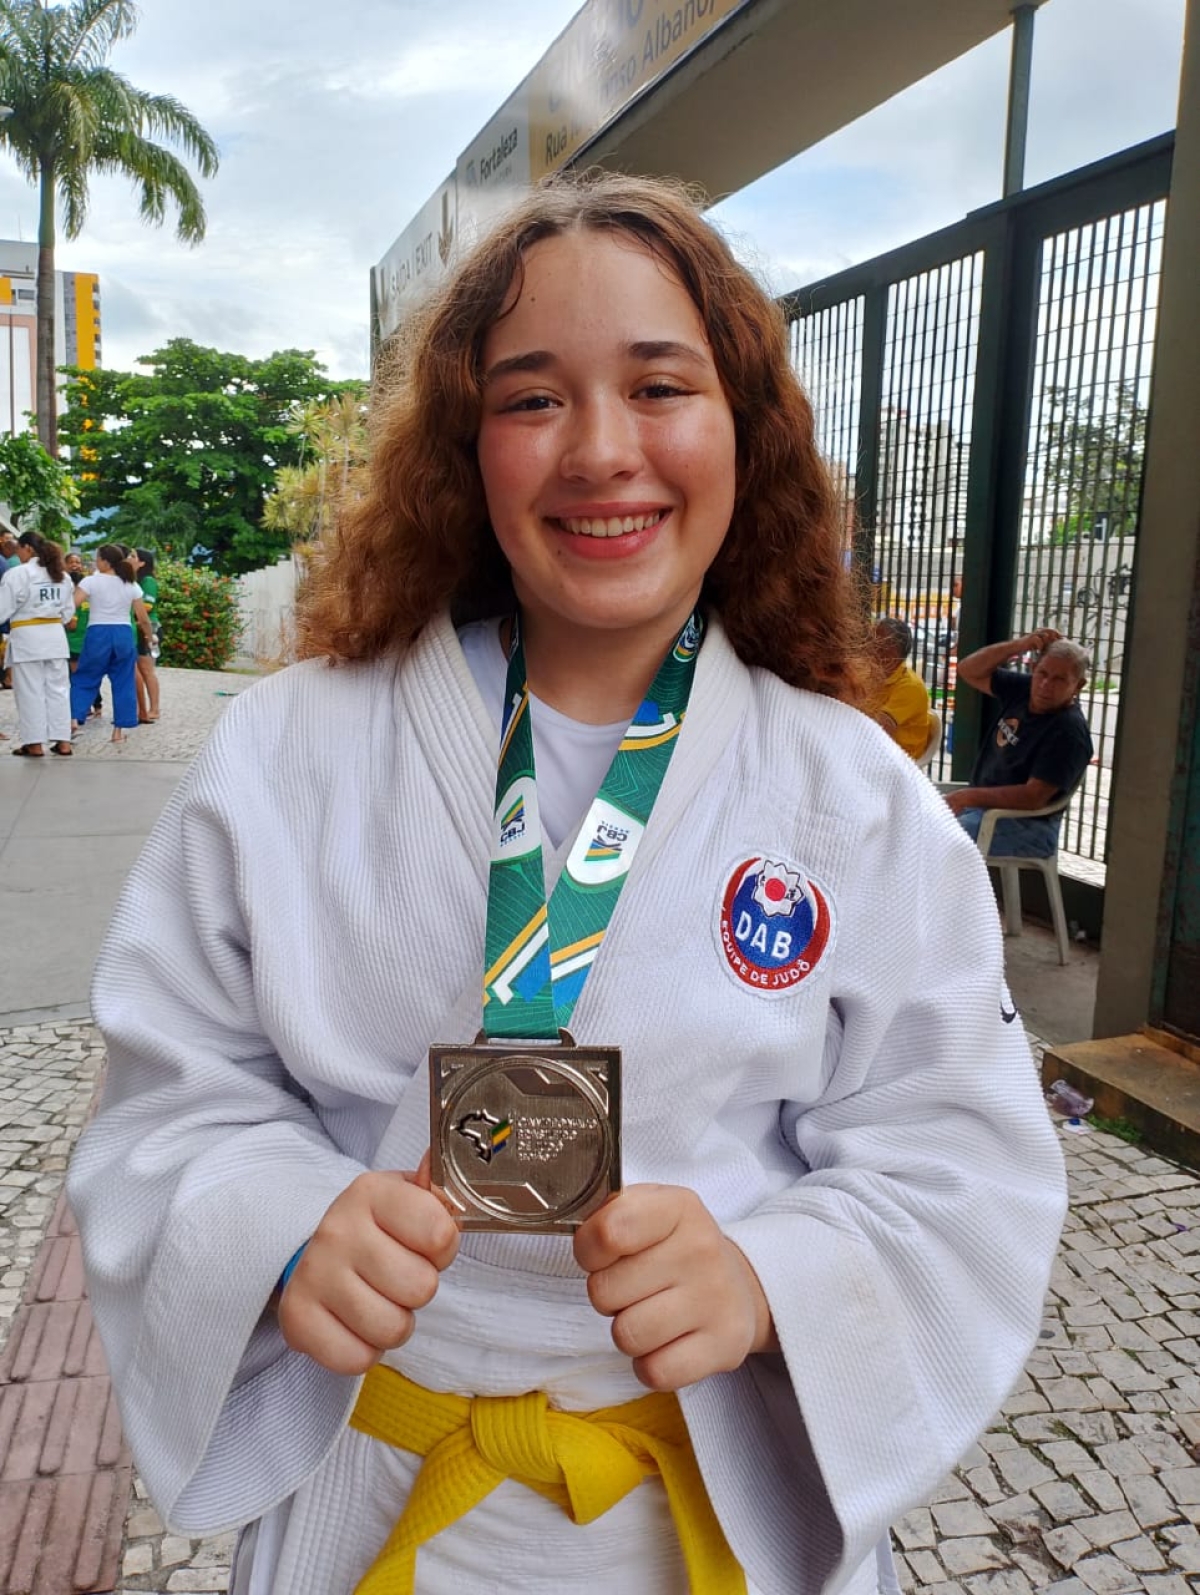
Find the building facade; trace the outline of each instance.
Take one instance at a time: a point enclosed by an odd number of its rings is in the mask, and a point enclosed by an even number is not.
[[[28,415],[35,409],[38,244],[0,240],[0,433],[11,434],[29,429]],[[102,364],[99,278],[95,273],[56,272],[55,364],[95,369]]]

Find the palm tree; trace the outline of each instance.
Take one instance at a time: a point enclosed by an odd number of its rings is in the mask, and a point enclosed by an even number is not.
[[[161,225],[170,199],[178,208],[178,237],[194,245],[205,233],[205,209],[191,174],[178,157],[153,139],[160,137],[184,150],[206,179],[218,171],[217,146],[193,115],[175,99],[139,90],[105,63],[114,45],[135,30],[139,15],[132,0],[74,0],[62,5],[39,0],[0,0],[0,101],[8,114],[0,124],[0,143],[8,146],[29,180],[39,188],[36,403],[39,439],[51,454],[57,454],[55,359],[55,272],[56,204],[61,202],[65,236],[78,238],[87,215],[89,178],[95,173],[127,175],[138,188],[142,219]]]

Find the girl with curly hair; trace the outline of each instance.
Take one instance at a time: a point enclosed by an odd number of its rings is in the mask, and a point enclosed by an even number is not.
[[[344,1595],[387,1591],[789,1592],[892,1588],[887,1525],[930,1490],[990,1420],[1032,1347],[1065,1200],[1059,1152],[1004,985],[997,918],[978,857],[926,780],[855,705],[871,683],[862,612],[843,568],[843,527],[776,309],[677,185],[594,173],[534,191],[465,260],[404,340],[375,399],[369,480],[310,582],[302,627],[307,660],[243,693],[184,782],[133,874],[98,966],[93,1008],[110,1045],[107,1091],[70,1174],[94,1306],[137,1464],[167,1521],[194,1535],[241,1523],[235,1595]]]

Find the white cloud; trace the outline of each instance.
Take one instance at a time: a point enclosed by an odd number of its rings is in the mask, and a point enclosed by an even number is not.
[[[426,40],[404,48],[392,64],[383,66],[377,75],[364,77],[360,64],[330,76],[331,87],[369,99],[422,98],[443,94],[449,84],[458,93],[480,93],[493,96],[496,83],[509,81],[515,87],[526,75],[535,60],[528,55],[528,40],[507,34],[491,43],[486,50],[480,48],[477,41],[463,36]]]

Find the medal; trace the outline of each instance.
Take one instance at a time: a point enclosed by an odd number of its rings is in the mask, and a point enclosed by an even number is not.
[[[483,993],[483,1028],[474,1045],[436,1045],[430,1049],[431,1175],[465,1229],[568,1234],[620,1188],[619,1048],[576,1045],[566,1027],[601,944],[666,773],[684,719],[704,626],[694,613],[674,642],[625,734],[576,838],[548,904],[546,898],[528,683],[518,620],[514,621],[498,765],[488,897]]]
[[[577,1046],[564,1030],[559,1042],[488,1040],[481,1034],[472,1046],[433,1046],[430,1055],[431,1123],[431,1178],[448,1199],[463,1229],[570,1233],[620,1187],[619,1132],[619,1050],[610,1048]]]

